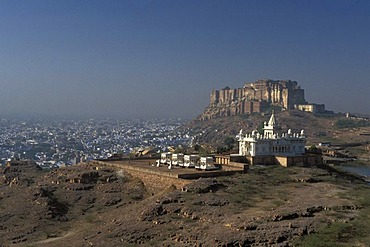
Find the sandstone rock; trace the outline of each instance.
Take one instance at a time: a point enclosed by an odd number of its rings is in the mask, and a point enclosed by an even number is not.
[[[201,178],[194,182],[183,187],[183,191],[193,193],[205,193],[217,191],[219,189],[226,187],[226,185],[222,183],[217,181],[216,179],[209,178],[203,179],[205,178]]]

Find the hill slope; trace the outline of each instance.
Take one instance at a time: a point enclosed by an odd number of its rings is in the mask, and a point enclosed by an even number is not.
[[[298,241],[307,241],[303,237],[313,233],[320,238],[320,229],[335,222],[339,227],[336,231],[340,231],[341,227],[352,229],[368,221],[370,208],[369,187],[352,176],[344,177],[340,173],[330,172],[317,168],[293,167],[288,169],[280,167],[254,168],[247,174],[209,179],[199,179],[187,185],[181,190],[177,190],[173,187],[151,194],[141,181],[127,174],[123,169],[87,164],[82,164],[49,172],[41,171],[33,163],[23,163],[0,169],[3,176],[0,182],[0,229],[0,246],[187,246],[201,245],[206,246],[283,246]],[[370,238],[360,232],[340,239],[330,239],[333,243],[346,242],[366,245]],[[369,229],[369,224],[364,224],[364,230]]]
[[[317,144],[322,141],[330,141],[334,143],[362,142],[369,141],[369,137],[358,135],[362,132],[370,132],[370,127],[346,128],[339,128],[337,123],[341,121],[353,121],[339,115],[315,115],[311,113],[294,110],[287,111],[275,112],[275,116],[279,124],[284,132],[291,128],[294,132],[299,132],[304,128],[307,139],[307,145]],[[195,143],[216,145],[223,145],[224,140],[228,137],[235,137],[242,128],[244,134],[256,130],[262,132],[263,122],[269,120],[271,114],[252,114],[250,115],[243,115],[224,117],[202,121],[195,119],[182,126],[183,130],[187,130],[195,136]]]

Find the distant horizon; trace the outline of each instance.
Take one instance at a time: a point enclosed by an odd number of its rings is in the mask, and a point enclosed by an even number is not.
[[[108,120],[108,119],[120,121],[146,120],[147,121],[156,119],[163,120],[171,120],[188,121],[192,120],[197,117],[191,118],[187,118],[179,116],[138,116],[131,116],[109,115],[103,115],[105,114],[99,115],[62,115],[34,114],[0,114],[0,122],[2,119],[13,120],[67,120],[86,121],[91,119],[96,120]]]
[[[103,115],[105,114],[97,115],[90,115],[86,114],[78,115],[65,115],[59,114],[61,115],[41,114],[0,114],[0,122],[2,119],[13,120],[67,120],[82,121],[86,121],[91,119],[96,120],[107,120],[109,119],[117,121],[124,121],[143,120],[147,121],[156,119],[165,120],[177,120],[186,122],[187,121],[191,121],[195,119],[204,112],[202,111],[197,115],[192,117],[176,116],[168,116],[152,115],[142,116],[138,115],[134,116],[112,115]],[[347,113],[357,116],[370,117],[370,113],[352,112],[334,111],[334,114],[343,115]],[[330,111],[333,109],[325,109]],[[317,103],[315,102],[309,102],[312,103]]]
[[[170,115],[156,114],[142,116],[139,112],[139,114],[134,114],[124,115],[118,113],[116,114],[110,114],[102,112],[95,114],[89,113],[73,114],[60,114],[30,113],[6,113],[4,114],[0,112],[0,118],[4,116],[5,118],[7,117],[15,119],[19,118],[22,119],[24,118],[29,119],[35,118],[38,119],[53,119],[51,118],[80,120],[89,119],[109,119],[109,118],[117,120],[143,119],[145,120],[158,118],[163,119],[177,119],[190,120],[194,119],[203,113],[204,109],[208,106],[209,100],[209,95],[206,95],[207,103],[203,108],[199,110],[199,113],[193,116]],[[320,102],[315,102],[307,100],[307,93],[305,89],[298,81],[298,86],[305,90],[305,97],[308,103],[325,104],[327,110],[332,111],[336,114],[341,114],[350,113],[355,115],[370,116],[370,112],[355,112],[343,111],[336,109],[336,110],[327,107],[327,104]],[[245,80],[240,85],[234,88],[243,88],[244,84],[264,79],[279,80],[287,80],[296,81],[292,79],[268,78],[260,78],[253,81],[249,80]],[[219,88],[212,88],[209,93],[213,90],[220,90],[230,85],[225,85]]]
[[[35,1],[17,1],[5,0],[0,2],[0,101],[0,115],[81,116],[93,117],[112,116],[123,118],[179,117],[191,119],[201,114],[208,104],[211,90],[229,86],[233,88],[241,87],[244,83],[266,78],[296,81],[305,91],[305,99],[311,103],[325,104],[327,109],[337,112],[359,112],[370,115],[370,88],[370,33],[367,29],[370,25],[370,2],[363,0],[282,0],[220,1],[206,0],[199,1],[153,0],[105,1],[100,0],[60,1],[41,0]]]

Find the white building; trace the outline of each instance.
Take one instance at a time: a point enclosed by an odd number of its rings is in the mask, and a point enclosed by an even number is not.
[[[262,134],[258,133],[255,129],[251,134],[243,135],[242,131],[237,135],[237,139],[239,142],[239,155],[244,156],[256,157],[257,156],[302,156],[305,152],[305,144],[306,140],[305,135],[303,130],[299,133],[292,133],[291,128],[285,133],[280,133],[280,129],[276,120],[273,112],[270,119],[268,123],[264,122],[264,133]]]
[[[166,164],[170,165],[172,161],[172,153],[168,152],[164,153],[161,153],[161,164]]]
[[[324,104],[319,104],[312,103],[308,104],[298,104],[294,105],[294,108],[301,111],[310,112],[315,114],[320,113],[324,113],[326,112]]]
[[[198,166],[195,166],[195,168],[203,170],[215,170],[219,168],[215,166],[213,157],[202,157],[201,156],[200,161]]]
[[[199,166],[199,162],[200,158],[199,155],[184,155],[184,167],[193,168],[197,166]]]
[[[183,166],[184,162],[184,154],[180,153],[175,153],[177,154],[172,154],[172,164],[176,166]]]

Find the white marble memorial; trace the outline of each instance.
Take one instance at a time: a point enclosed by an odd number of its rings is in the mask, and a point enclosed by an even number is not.
[[[306,139],[305,134],[303,129],[300,133],[292,133],[292,130],[290,129],[285,133],[280,133],[280,128],[276,120],[273,112],[268,123],[264,122],[264,130],[263,134],[259,134],[257,130],[252,131],[252,133],[244,135],[242,129],[236,137],[239,143],[239,155],[244,156],[253,156],[251,157],[260,156],[302,156],[305,152],[305,147]]]

